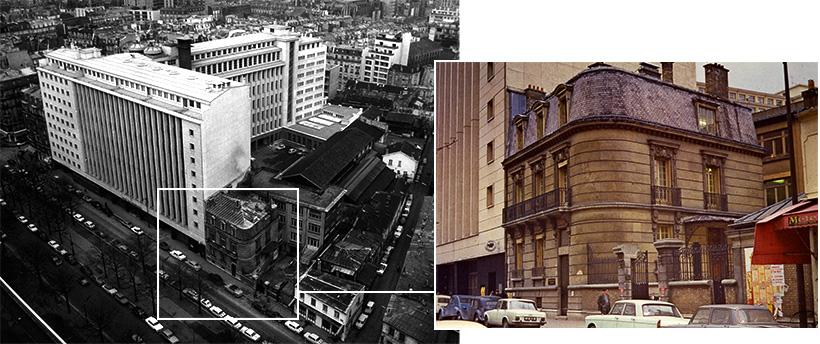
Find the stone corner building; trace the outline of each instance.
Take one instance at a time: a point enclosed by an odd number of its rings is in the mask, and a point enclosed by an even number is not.
[[[764,204],[761,188],[763,148],[758,145],[750,109],[728,100],[728,70],[717,64],[706,65],[706,94],[672,84],[672,74],[660,74],[655,66],[643,63],[636,74],[598,62],[549,92],[532,85],[522,92],[507,90],[507,132],[505,146],[505,206],[502,219],[506,238],[507,292],[512,296],[533,299],[547,314],[577,318],[597,312],[596,297],[606,287],[614,299],[658,297],[676,303],[685,314],[702,304],[734,301],[733,257],[725,230],[734,219],[760,208]]]

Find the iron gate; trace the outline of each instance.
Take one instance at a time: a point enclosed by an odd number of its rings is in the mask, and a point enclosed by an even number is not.
[[[649,266],[648,251],[639,251],[636,258],[632,260],[631,269],[632,274],[631,279],[632,299],[649,299]]]

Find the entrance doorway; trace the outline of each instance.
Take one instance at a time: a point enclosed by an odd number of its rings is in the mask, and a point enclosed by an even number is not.
[[[569,264],[568,255],[559,255],[559,315],[563,316],[567,316],[568,300],[569,271]]]

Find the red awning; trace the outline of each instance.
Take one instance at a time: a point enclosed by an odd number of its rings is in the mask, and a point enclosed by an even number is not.
[[[810,231],[804,229],[817,227],[817,205],[816,200],[808,200],[782,209],[758,222],[755,227],[755,237],[754,250],[752,256],[752,264],[810,264],[812,260],[811,251],[809,247],[810,239],[809,240]]]

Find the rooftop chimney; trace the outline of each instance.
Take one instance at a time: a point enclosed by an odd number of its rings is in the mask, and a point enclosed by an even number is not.
[[[189,38],[177,38],[178,60],[178,67],[191,70],[191,48],[192,40]]]
[[[706,93],[716,97],[725,99],[728,98],[728,69],[718,63],[704,64],[705,74]]]
[[[815,86],[814,80],[809,79],[808,84],[808,89],[801,93],[803,100],[804,104],[804,108],[817,107],[817,89]]]
[[[527,109],[531,109],[536,101],[540,101],[543,100],[546,94],[543,88],[530,84],[525,91],[527,105]]]
[[[660,73],[657,66],[648,63],[642,62],[641,62],[638,70],[638,74],[646,76],[657,79],[660,79],[661,74]]]
[[[666,82],[672,83],[674,82],[673,75],[673,62],[661,62],[661,68],[662,80]]]

